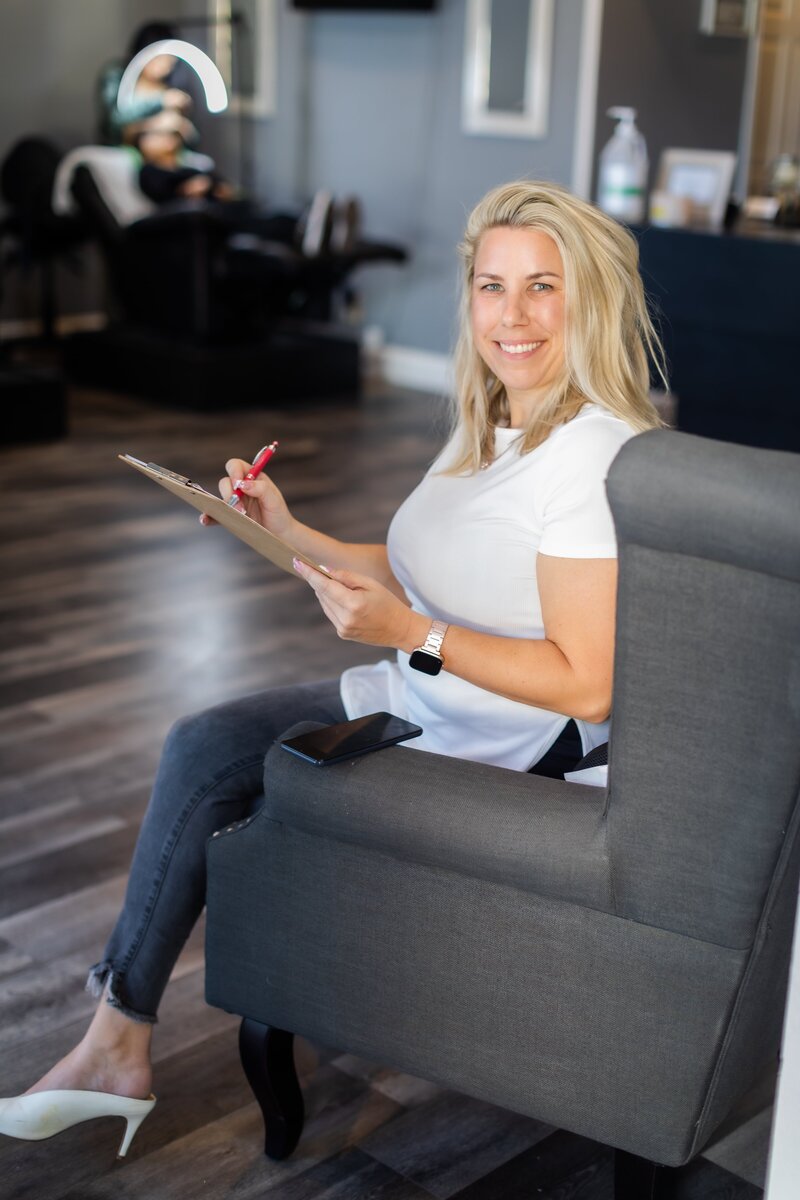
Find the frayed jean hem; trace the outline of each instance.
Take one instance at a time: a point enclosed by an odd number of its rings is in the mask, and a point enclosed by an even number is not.
[[[110,962],[101,962],[91,967],[84,990],[97,999],[102,999],[105,993],[106,1002],[116,1009],[129,1019],[137,1023],[156,1024],[158,1019],[156,1015],[144,1014],[130,1008],[121,997],[122,979],[120,973],[115,970]]]

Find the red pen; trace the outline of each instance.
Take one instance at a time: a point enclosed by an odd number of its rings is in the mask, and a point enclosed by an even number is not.
[[[244,480],[253,480],[262,472],[264,468],[273,456],[278,446],[278,442],[275,441],[269,445],[262,448],[258,453],[251,467],[244,477]],[[245,498],[243,493],[240,489],[235,488],[227,503],[231,507],[235,506],[239,500]]]

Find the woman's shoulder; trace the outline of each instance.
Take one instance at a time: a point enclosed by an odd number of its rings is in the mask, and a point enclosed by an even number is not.
[[[545,489],[548,485],[560,492],[564,487],[589,491],[604,484],[611,465],[623,445],[636,434],[635,430],[623,420],[597,404],[586,404],[573,419],[555,429],[540,449],[540,478]]]
[[[589,455],[595,459],[604,452],[614,454],[637,432],[627,422],[596,403],[586,403],[572,420],[556,428],[544,444],[560,457],[565,453],[572,455]]]

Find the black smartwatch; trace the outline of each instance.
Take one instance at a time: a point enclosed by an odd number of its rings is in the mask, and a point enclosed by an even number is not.
[[[433,676],[440,672],[444,664],[441,648],[446,633],[448,629],[448,624],[440,620],[433,620],[431,627],[424,643],[412,651],[409,662],[410,666],[414,669]]]

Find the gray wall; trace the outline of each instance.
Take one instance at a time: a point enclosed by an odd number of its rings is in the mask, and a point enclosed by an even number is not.
[[[583,0],[557,0],[549,135],[537,140],[463,134],[460,101],[465,0],[441,0],[436,12],[425,14],[298,13],[281,0],[278,35],[278,111],[270,120],[198,117],[204,144],[231,178],[239,178],[270,206],[298,208],[321,186],[362,199],[367,234],[407,245],[413,258],[406,267],[366,267],[357,276],[367,322],[381,325],[388,343],[437,352],[446,352],[452,343],[457,247],[466,211],[490,186],[524,174],[571,182]],[[639,110],[654,163],[663,145],[736,148],[745,43],[703,37],[696,31],[699,0],[605,0],[602,58],[599,81],[599,114],[611,103],[633,103]],[[135,27],[163,7],[148,0],[1,0],[0,11],[0,154],[23,132],[49,133],[66,148],[84,141],[93,133],[93,82],[100,66],[120,53]],[[62,271],[62,306],[66,311],[96,309],[103,301],[95,271],[77,279]],[[2,315],[24,315],[33,302],[15,283],[8,288]],[[169,14],[203,12],[205,0],[174,0]],[[598,147],[610,136],[611,121],[598,115]]]
[[[539,140],[466,135],[461,130],[460,98],[465,9],[464,0],[441,0],[436,12],[424,14],[299,14],[284,6],[279,19],[279,100],[277,117],[245,131],[246,161],[254,157],[258,192],[279,205],[304,201],[316,188],[330,188],[336,195],[356,194],[363,202],[366,232],[376,238],[399,241],[410,249],[413,260],[403,268],[377,266],[363,269],[357,279],[369,322],[382,326],[387,342],[430,351],[447,352],[452,340],[457,245],[467,211],[491,185],[531,173],[570,183],[576,102],[575,90],[583,6],[582,0],[557,0],[549,136]],[[203,125],[222,160],[221,122]],[[228,141],[236,162],[238,132],[234,127]]]
[[[128,35],[127,4],[102,0],[4,0],[0,6],[0,158],[17,138],[25,134],[47,135],[67,148],[87,139],[94,129],[93,84],[99,65],[121,53]]]
[[[637,123],[647,140],[652,187],[662,149],[672,147],[737,151],[747,49],[747,39],[711,37],[698,33],[700,0],[605,0],[598,89],[595,145],[597,153],[613,134],[614,122],[604,113],[612,105],[629,105],[637,108]]]
[[[152,15],[155,6],[151,0],[0,0],[0,162],[17,139],[27,135],[46,136],[64,150],[95,140],[94,82],[101,66],[122,54],[133,30]],[[97,254],[90,250],[82,252],[77,266],[59,264],[56,284],[62,312],[96,311],[103,303],[103,278]],[[9,320],[38,315],[38,276],[34,270],[25,275],[5,271],[1,316]]]

